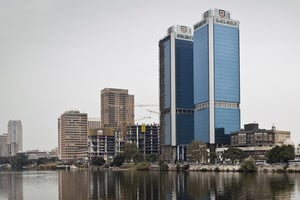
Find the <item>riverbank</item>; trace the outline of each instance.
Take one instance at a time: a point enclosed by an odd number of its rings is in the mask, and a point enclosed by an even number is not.
[[[281,173],[285,172],[292,173],[300,173],[300,165],[293,165],[277,164],[274,164],[270,165],[256,165],[257,171],[257,172],[262,173]],[[238,165],[190,165],[188,171],[197,171],[204,172],[208,171],[213,172],[238,172],[242,171],[240,166]]]
[[[162,171],[183,171],[190,172],[188,171],[195,172],[242,172],[240,165],[231,165],[225,164],[227,165],[213,164],[167,164],[167,169]],[[99,171],[106,170],[121,171],[128,170],[157,171],[161,171],[159,164],[150,164],[141,168],[137,167],[137,165],[133,164],[128,164],[123,166],[118,167],[96,166],[78,166],[75,170],[86,170]],[[287,165],[283,164],[262,164],[260,165],[256,165],[257,172],[260,173],[300,173],[300,165],[294,164]],[[67,167],[62,168],[55,163],[49,163],[47,164],[42,164],[24,168],[23,170],[52,170],[71,169]],[[0,167],[0,171],[6,171],[11,169],[9,165],[3,165]]]

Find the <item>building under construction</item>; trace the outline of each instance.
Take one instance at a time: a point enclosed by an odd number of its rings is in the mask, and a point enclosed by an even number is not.
[[[157,124],[149,124],[147,125],[144,124],[140,125],[135,125],[127,127],[127,133],[125,137],[125,141],[131,143],[135,144],[142,154],[147,155],[154,154],[159,155],[160,153],[160,141],[159,137],[160,131],[160,126]]]
[[[115,153],[115,134],[113,129],[111,128],[101,128],[103,129],[95,128],[91,128],[89,129],[88,130],[88,150],[89,158],[100,157],[104,158],[105,161],[111,160]]]

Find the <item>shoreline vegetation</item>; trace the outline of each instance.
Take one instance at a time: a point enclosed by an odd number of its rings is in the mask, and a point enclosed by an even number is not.
[[[29,166],[21,170],[83,170],[87,170],[100,171],[104,170],[121,171],[127,170],[146,171],[167,171],[190,172],[237,172],[272,173],[300,173],[300,165],[294,164],[286,165],[288,164],[261,164],[255,165],[255,170],[250,171],[246,171],[242,169],[241,165],[227,164],[169,164],[165,163],[155,164],[147,162],[141,162],[136,164],[132,163],[124,164],[118,167],[110,167],[106,165],[100,166],[91,165],[89,166],[76,166],[76,168],[72,168],[72,165],[66,165],[63,167],[56,163],[52,163],[42,164],[34,166]],[[13,170],[9,166],[0,165],[0,171],[6,171]]]

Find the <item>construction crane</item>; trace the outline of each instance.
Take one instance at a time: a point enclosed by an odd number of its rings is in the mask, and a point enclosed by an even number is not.
[[[159,105],[155,104],[137,104],[133,106],[137,107],[156,107]]]
[[[160,114],[160,112],[147,109],[146,110],[146,111],[157,114]]]
[[[139,118],[135,120],[135,122],[145,119],[150,119],[152,117],[150,116],[144,116],[146,117]]]

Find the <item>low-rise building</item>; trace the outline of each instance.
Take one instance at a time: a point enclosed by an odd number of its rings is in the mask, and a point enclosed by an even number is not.
[[[299,146],[295,146],[295,160],[300,160],[300,144],[297,145]]]
[[[277,130],[275,126],[272,126],[272,129],[268,130],[264,129],[260,129],[258,123],[249,123],[251,124],[246,124],[244,125],[244,129],[239,130],[241,131],[232,132],[230,136],[231,138],[231,146],[234,147],[238,147],[249,155],[256,157],[260,157],[261,158],[265,156],[266,152],[273,148],[276,145],[284,145],[292,144],[290,138],[290,131],[285,131]]]
[[[275,144],[281,145],[288,139],[290,139],[290,131],[284,131],[276,130],[276,126],[272,126],[272,129],[268,130],[264,129],[260,129],[258,123],[253,123],[249,124],[245,124],[243,129],[242,130],[231,133],[231,146],[245,147],[250,146],[270,146],[277,145]]]
[[[28,150],[30,151],[26,151],[25,154],[27,157],[28,155],[28,159],[35,160],[42,158],[46,158],[48,159],[50,158],[49,153],[45,151],[33,150]]]

